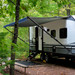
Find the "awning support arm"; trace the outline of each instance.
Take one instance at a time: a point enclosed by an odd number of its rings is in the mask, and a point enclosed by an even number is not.
[[[19,39],[28,45],[29,45],[27,42],[22,39],[23,38],[18,37]],[[5,27],[5,29],[9,31],[10,33],[14,34],[14,33],[10,31],[10,30]]]

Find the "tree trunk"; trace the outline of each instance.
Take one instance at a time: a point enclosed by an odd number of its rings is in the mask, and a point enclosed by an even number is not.
[[[16,14],[14,15],[16,15],[14,28],[14,35],[12,39],[12,43],[17,44],[18,31],[18,26],[19,16],[19,12],[20,0],[16,0]],[[15,61],[14,63],[15,59],[15,48],[12,44],[11,46],[11,59],[12,63],[10,65],[10,75],[14,75],[14,65]]]
[[[70,9],[66,9],[67,12],[67,16],[70,16]]]
[[[66,9],[67,13],[67,16],[70,16],[70,10],[71,4],[70,2],[68,6],[69,8],[70,9]]]

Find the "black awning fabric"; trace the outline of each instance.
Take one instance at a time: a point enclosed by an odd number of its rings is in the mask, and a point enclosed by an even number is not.
[[[43,18],[35,17],[31,17],[31,19],[32,19],[36,22],[41,25],[42,24],[43,24],[57,20],[69,18],[67,17],[49,17]],[[24,18],[20,20],[19,21],[18,23],[20,24],[17,26],[22,27],[26,27],[37,26],[28,18],[26,17]],[[14,26],[15,24],[15,22],[8,24],[4,26],[4,28],[10,26]]]

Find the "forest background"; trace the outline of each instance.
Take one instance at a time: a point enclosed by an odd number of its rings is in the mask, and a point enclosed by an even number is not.
[[[75,1],[73,0],[21,0],[20,5],[20,12],[19,16],[20,14],[20,19],[21,19],[28,16],[33,17],[48,17],[63,16],[67,16],[67,10],[70,10],[70,15],[75,15]],[[7,61],[7,59],[5,58],[10,57],[11,52],[11,48],[12,38],[13,35],[4,28],[3,26],[10,23],[15,21],[15,5],[16,1],[15,3],[16,0],[0,0],[0,58],[2,58],[2,60],[0,60],[0,63],[4,61]],[[21,27],[23,28],[19,28],[18,36],[19,36],[28,43],[28,44],[25,43],[19,39],[18,39],[16,47],[15,51],[16,50],[15,54],[16,52],[16,58],[22,59],[23,58],[28,56],[29,50],[29,45],[28,45],[29,43],[29,28],[27,27],[25,28]],[[13,27],[9,27],[7,28],[13,32]]]

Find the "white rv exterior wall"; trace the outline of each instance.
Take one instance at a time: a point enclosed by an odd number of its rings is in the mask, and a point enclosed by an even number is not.
[[[75,43],[75,21],[73,20],[67,20],[66,23],[68,32],[67,37],[68,37],[67,40],[67,44]]]
[[[51,30],[56,30],[56,37],[55,38],[64,45],[71,45],[71,43],[75,43],[75,34],[74,36],[75,32],[75,20],[71,17],[67,19],[64,19],[58,20],[51,22],[50,22],[43,24],[42,25],[46,31],[48,30],[46,29],[51,29],[47,32],[49,33],[51,34]],[[58,43],[46,33],[44,31],[43,33],[43,37],[44,47],[44,51],[49,52],[53,52],[52,45],[61,45]],[[64,49],[64,48],[60,46],[56,46],[56,52],[54,53],[65,54],[69,54],[70,55],[75,54],[75,47],[71,47],[65,46],[71,49],[68,49],[70,50]],[[38,34],[39,38],[38,36],[38,44],[39,48],[37,49],[42,50],[42,39],[41,41],[42,35],[42,31],[39,27],[39,29],[38,32],[39,30]],[[67,28],[67,38],[60,38],[60,29],[63,28]],[[35,39],[32,38],[35,38],[35,27],[30,27],[30,40],[33,40],[35,43]],[[44,44],[49,44],[48,46]],[[51,47],[50,45],[51,43]],[[49,46],[49,48],[47,47]]]
[[[56,37],[55,38],[60,42],[65,45],[70,45],[70,44],[75,42],[75,34],[74,36],[75,32],[75,22],[73,19],[72,21],[72,17],[71,20],[67,19],[68,20],[64,19],[66,20],[61,19],[63,20],[58,20],[51,22],[49,22],[41,25],[44,27],[46,27],[45,29],[46,31],[46,28],[50,29],[50,31],[48,33],[52,34],[51,33],[51,29],[52,30],[56,30]],[[59,45],[59,43],[58,43],[52,38],[47,34],[46,35],[45,31],[43,35],[44,43],[47,44]],[[62,40],[59,36],[59,30],[62,28],[67,28],[67,38],[62,38]],[[30,40],[33,40],[35,43],[35,38],[34,40],[35,36],[35,27],[30,27]],[[42,32],[40,28],[39,29],[39,34],[38,32],[39,38],[38,36],[39,42],[39,48],[42,48],[40,47],[41,45],[41,41],[40,40],[42,36],[41,37],[42,33]]]
[[[60,39],[59,34],[60,27],[61,28],[66,28],[67,27],[66,24],[66,20],[58,20],[51,22],[41,25],[48,28],[49,29],[50,29],[49,33],[51,34],[51,30],[56,30],[56,37],[54,37],[58,40],[60,41],[58,42],[62,42],[61,43],[66,45],[67,43],[67,39],[66,38],[64,39]],[[45,44],[54,44],[54,45],[58,44],[56,41],[44,32],[44,40]]]

